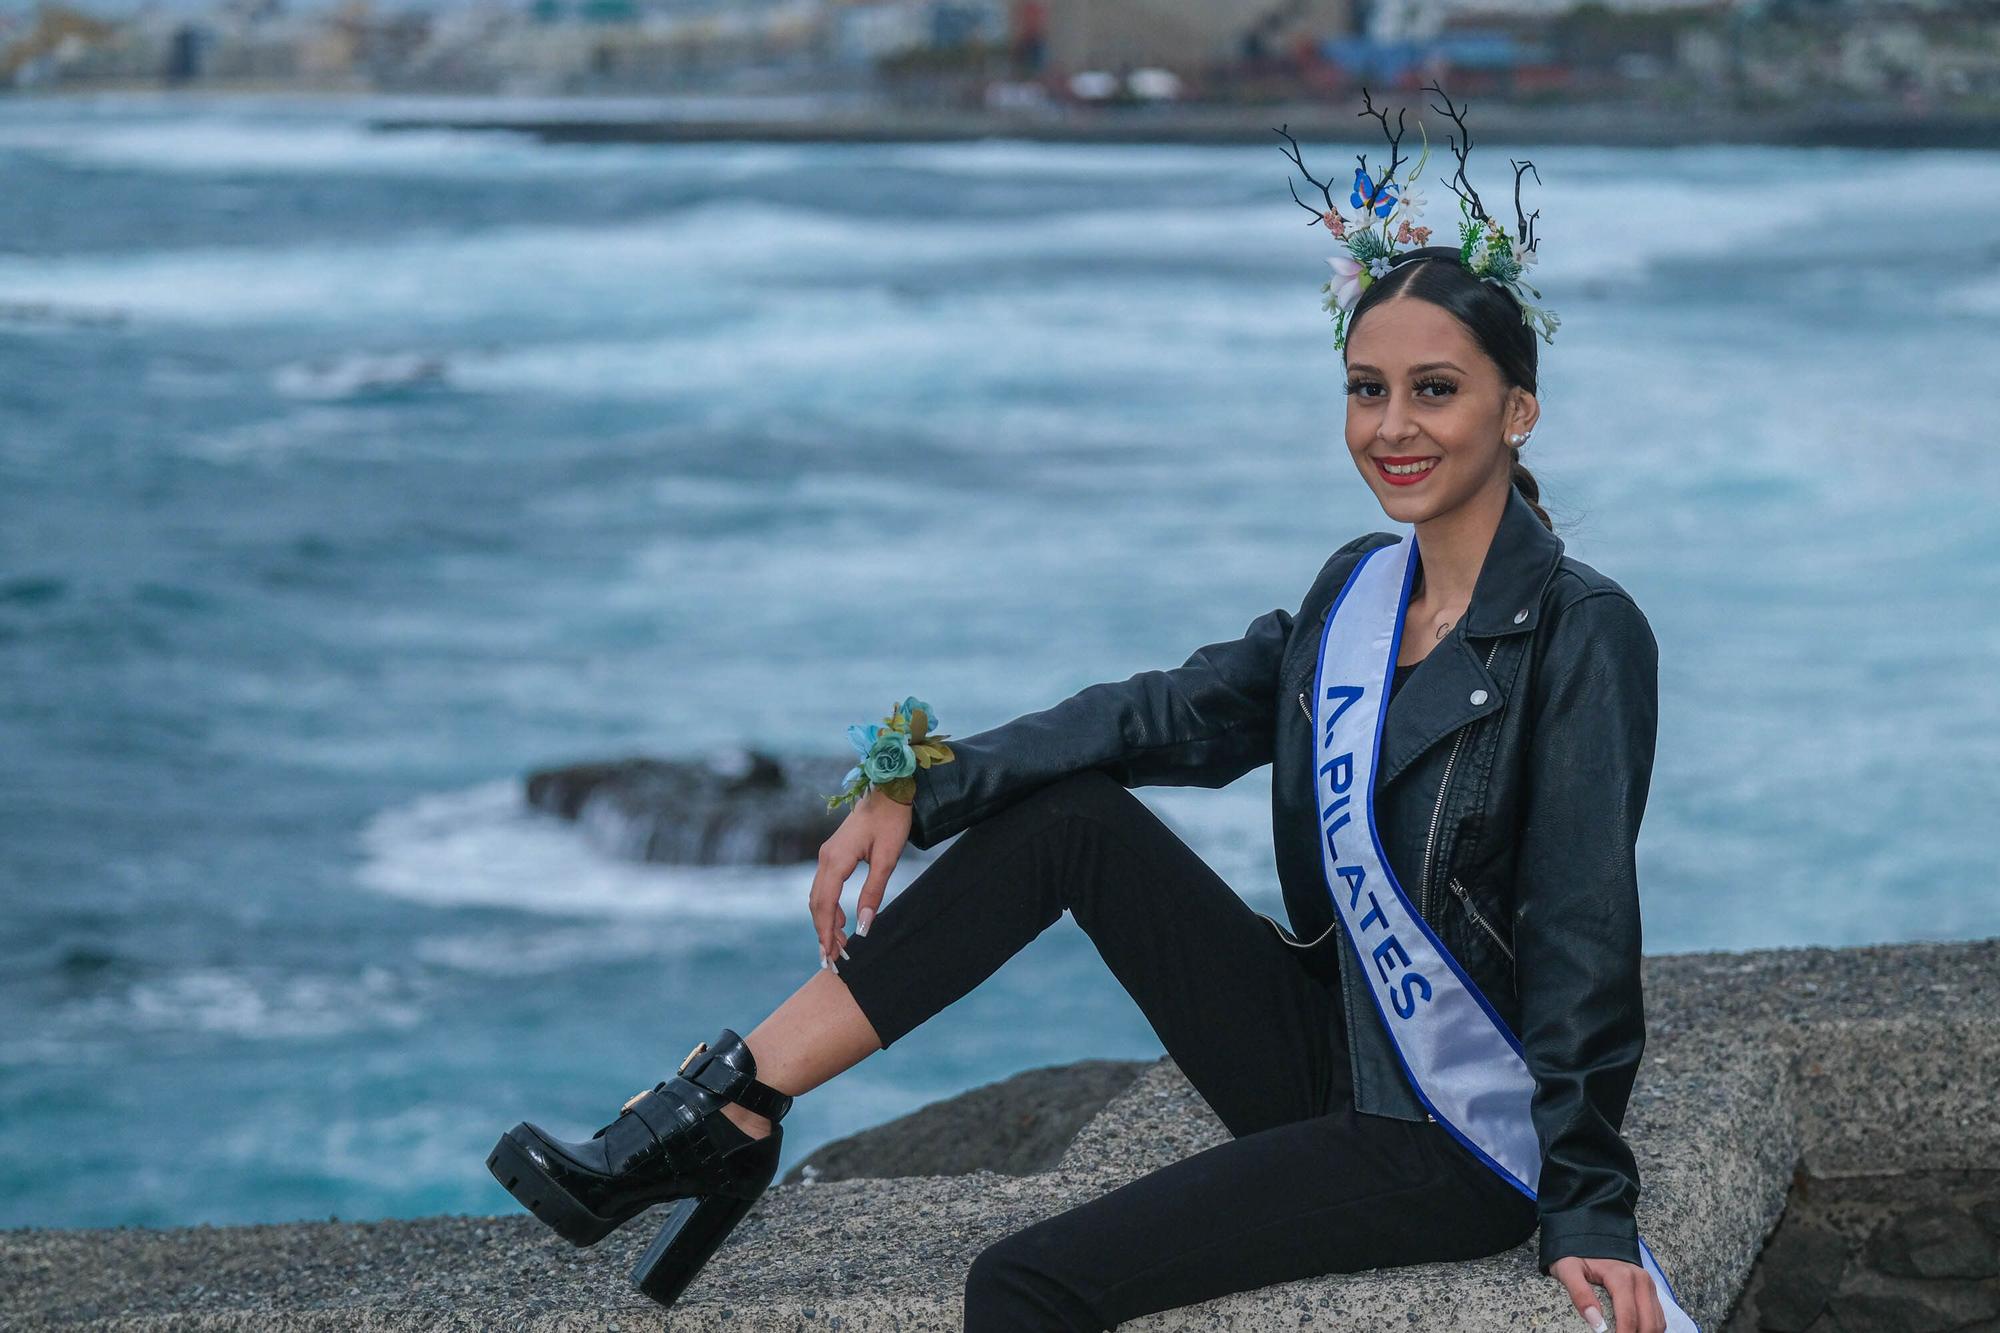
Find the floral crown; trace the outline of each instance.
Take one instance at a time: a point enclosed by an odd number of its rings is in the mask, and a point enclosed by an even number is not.
[[[1332,194],[1330,183],[1316,180],[1304,166],[1296,140],[1281,126],[1277,130],[1291,145],[1288,155],[1326,200],[1324,211],[1300,199],[1287,178],[1293,199],[1345,243],[1347,254],[1328,258],[1334,273],[1321,288],[1327,295],[1323,304],[1336,320],[1335,348],[1344,348],[1350,315],[1361,294],[1371,283],[1429,241],[1431,229],[1414,221],[1425,201],[1415,184],[1430,151],[1426,132],[1423,152],[1404,180],[1397,179],[1404,114],[1399,109],[1397,131],[1389,133],[1386,111],[1373,108],[1363,87],[1364,110],[1356,114],[1377,116],[1389,141],[1391,161],[1379,180],[1371,179],[1365,153],[1359,157],[1345,211]],[[1537,260],[1534,222],[1540,211],[1523,216],[1519,207],[1522,172],[1535,170],[1531,161],[1514,162],[1518,233],[1513,236],[1486,214],[1464,171],[1471,140],[1461,113],[1435,83],[1424,88],[1446,98],[1441,112],[1451,118],[1463,136],[1463,146],[1448,134],[1448,142],[1458,160],[1457,173],[1447,184],[1460,199],[1460,260],[1469,272],[1510,292],[1522,308],[1523,320],[1549,342],[1560,321],[1555,314],[1528,301],[1542,297],[1523,277]]]

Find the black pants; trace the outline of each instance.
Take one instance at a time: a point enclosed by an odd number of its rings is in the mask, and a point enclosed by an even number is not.
[[[1068,909],[1144,1013],[1170,1055],[1234,1137],[1002,1238],[977,1256],[966,1279],[965,1326],[968,1330],[1103,1330],[1142,1314],[1330,1272],[1480,1257],[1513,1248],[1534,1234],[1537,1208],[1438,1126],[1355,1111],[1333,1025],[1340,1021],[1339,994],[1325,949],[1346,947],[1337,930],[1311,950],[1287,943],[1136,797],[1107,775],[1092,771],[1051,784],[965,832],[881,909],[866,936],[849,936],[839,972],[885,1047],[968,992]]]

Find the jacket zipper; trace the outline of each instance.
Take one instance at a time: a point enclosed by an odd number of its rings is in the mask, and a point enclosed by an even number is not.
[[[1260,912],[1256,913],[1272,925],[1283,942],[1295,948],[1310,949],[1314,947],[1339,925],[1338,917],[1324,929],[1320,935],[1310,942],[1302,942],[1293,937],[1290,932],[1272,917]],[[1307,692],[1301,691],[1297,696],[1300,706],[1308,721],[1312,721]]]
[[[1445,797],[1457,756],[1468,732],[1468,726],[1461,726],[1447,761],[1430,825],[1425,851],[1423,877],[1420,887],[1419,915],[1428,919],[1428,888],[1431,860],[1434,850]],[[1301,690],[1297,698],[1303,712],[1310,723],[1311,713],[1307,693]],[[1487,654],[1483,666],[1489,671],[1500,641],[1496,637]]]
[[[1472,903],[1469,893],[1454,875],[1449,881],[1450,887],[1457,895],[1474,921],[1490,936],[1512,962],[1515,958],[1514,951]]]
[[[1419,916],[1428,920],[1428,887],[1431,874],[1431,861],[1435,848],[1443,807],[1457,756],[1469,732],[1470,723],[1461,726],[1445,766],[1427,837],[1420,888]],[[1484,667],[1490,672],[1491,663],[1501,640],[1496,637],[1486,656]]]

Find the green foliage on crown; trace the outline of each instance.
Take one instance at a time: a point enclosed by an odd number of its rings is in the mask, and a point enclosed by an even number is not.
[[[1476,219],[1471,215],[1469,201],[1460,199],[1460,258],[1465,267],[1477,276],[1503,284],[1512,284],[1522,276],[1522,267],[1514,255],[1511,240],[1497,224],[1490,221]]]
[[[1356,259],[1364,263],[1377,258],[1389,258],[1394,252],[1389,238],[1377,229],[1372,227],[1349,233],[1347,240],[1349,252]]]

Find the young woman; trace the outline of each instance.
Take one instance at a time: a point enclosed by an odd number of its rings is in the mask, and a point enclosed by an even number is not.
[[[1418,538],[1372,790],[1384,858],[1416,909],[1513,1032],[1534,1078],[1533,1119],[1543,1158],[1533,1198],[1489,1168],[1413,1095],[1323,873],[1311,701],[1324,624],[1359,561],[1397,536],[1371,532],[1332,554],[1295,613],[1273,609],[1236,640],[1202,646],[1180,667],[1089,687],[1057,705],[952,743],[953,759],[918,770],[912,805],[871,788],[821,850],[809,900],[824,964],[744,1038],[728,1028],[586,1142],[568,1144],[525,1122],[504,1136],[488,1164],[517,1197],[572,1242],[588,1245],[657,1201],[677,1203],[633,1278],[658,1301],[672,1303],[771,1179],[789,1102],[886,1046],[971,990],[1069,910],[1233,1138],[993,1242],[970,1265],[964,1323],[971,1330],[1101,1330],[1149,1312],[1324,1273],[1490,1256],[1539,1235],[1539,1267],[1563,1285],[1587,1326],[1606,1327],[1592,1283],[1606,1290],[1620,1333],[1664,1333],[1667,1315],[1640,1255],[1633,1214],[1640,1180],[1620,1129],[1644,1043],[1634,848],[1649,784],[1656,724],[1656,646],[1645,617],[1617,582],[1563,553],[1519,452],[1538,419],[1536,340],[1513,293],[1470,272],[1456,247],[1425,246],[1398,254],[1346,312],[1346,441],[1354,465],[1389,517]],[[1219,786],[1270,762],[1275,846],[1292,930],[1252,910],[1129,790],[1147,784]],[[906,842],[925,848],[959,837],[885,907],[884,888]],[[840,894],[860,863],[869,865],[851,935]]]

